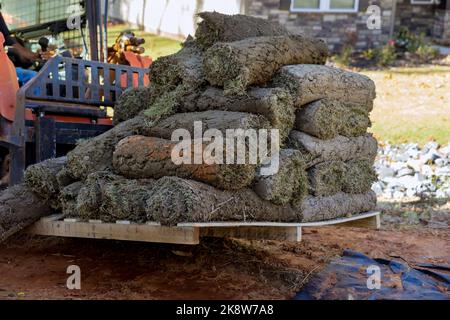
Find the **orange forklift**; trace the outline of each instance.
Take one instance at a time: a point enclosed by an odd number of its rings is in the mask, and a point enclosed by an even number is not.
[[[148,73],[151,58],[141,56],[142,50],[139,46],[143,42],[130,33],[121,34],[113,46],[108,48],[106,43],[107,29],[107,0],[103,13],[104,17],[103,22],[99,0],[30,0],[22,2],[1,0],[2,14],[8,14],[8,8],[17,9],[17,3],[32,2],[37,4],[34,16],[42,19],[36,23],[24,23],[19,19],[19,27],[10,29],[17,37],[21,36],[31,43],[34,39],[41,46],[41,50],[48,50],[48,37],[63,38],[63,42],[70,45],[69,53],[57,54],[42,65],[36,76],[19,88],[15,67],[3,48],[4,37],[0,32],[0,167],[1,185],[5,186],[21,183],[25,169],[28,165],[52,158],[64,155],[73,148],[78,140],[96,136],[112,128],[112,110],[117,99],[126,88],[147,85],[149,81]],[[77,30],[68,29],[66,8],[75,2],[82,5],[81,27]],[[49,16],[49,1],[54,5],[54,18]],[[75,47],[76,42],[74,36],[78,31],[79,48]],[[78,54],[82,52],[86,53],[84,58]],[[84,37],[85,33],[89,34],[89,40]]]

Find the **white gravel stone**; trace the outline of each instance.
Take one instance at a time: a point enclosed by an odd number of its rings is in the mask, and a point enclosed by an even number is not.
[[[450,143],[439,147],[438,143],[430,141],[422,149],[417,144],[413,143],[397,145],[392,145],[385,143],[379,147],[378,154],[374,167],[378,174],[379,180],[373,184],[372,188],[377,195],[388,198],[399,199],[403,197],[424,197],[422,196],[442,198],[450,197]]]

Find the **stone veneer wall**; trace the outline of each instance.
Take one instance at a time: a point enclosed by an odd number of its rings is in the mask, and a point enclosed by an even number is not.
[[[435,15],[435,19],[433,31],[432,36],[441,42],[445,45],[450,45],[450,4],[448,4],[449,8],[446,10],[444,9],[436,10]]]
[[[436,8],[432,5],[411,5],[411,0],[397,0],[397,12],[396,16],[395,25],[397,29],[401,26],[405,26],[409,28],[410,31],[416,33],[416,34],[425,33],[426,36],[431,36],[434,27],[435,17],[434,13]]]
[[[299,30],[305,34],[325,39],[333,52],[339,51],[345,44],[350,44],[357,50],[362,50],[385,44],[389,39],[392,10],[392,0],[359,0],[359,11],[355,13],[337,13],[333,12],[309,13],[290,12],[289,10],[280,10],[280,0],[248,0],[247,9],[247,14],[270,19],[279,22],[291,30]],[[435,25],[436,20],[434,6],[428,5],[411,5],[410,0],[397,0],[397,6],[395,24],[395,32],[401,26],[405,26],[416,32],[424,32],[428,35],[434,35],[441,30],[445,30],[448,34],[448,11],[446,20],[441,17],[442,22]],[[369,30],[366,23],[368,16],[365,12],[371,3],[381,7],[381,30]]]

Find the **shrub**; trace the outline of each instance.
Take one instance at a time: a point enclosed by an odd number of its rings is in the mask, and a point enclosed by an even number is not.
[[[376,49],[370,48],[371,49],[364,50],[362,53],[363,58],[367,60],[374,60],[377,56],[378,55],[378,51]]]
[[[397,56],[394,44],[391,42],[389,42],[380,49],[377,56],[377,63],[381,66],[387,66],[391,64],[395,60]]]
[[[438,51],[437,49],[425,44],[420,46],[419,46],[415,52],[419,58],[422,62],[427,62],[437,57],[438,55]]]
[[[351,57],[354,51],[352,46],[348,45],[345,45],[341,50],[341,52],[337,55],[335,57],[335,61],[339,64],[343,66],[348,66],[350,63]]]
[[[419,34],[421,35],[416,35],[412,33],[405,27],[404,27],[400,29],[400,30],[397,34],[395,40],[394,39],[396,48],[400,50],[401,51],[407,51],[411,53],[415,53],[418,49],[421,46],[425,44],[425,34],[423,33]]]

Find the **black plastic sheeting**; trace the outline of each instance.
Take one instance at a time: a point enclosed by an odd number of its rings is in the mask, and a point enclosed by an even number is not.
[[[322,299],[329,300],[333,299],[340,300],[348,299],[365,300],[450,300],[450,266],[446,266],[430,264],[420,264],[408,265],[408,263],[394,260],[378,259],[372,259],[363,254],[349,250],[345,250],[342,257],[334,260],[320,272],[315,275],[302,289],[295,297],[296,300],[315,300]],[[373,288],[373,269],[379,266],[380,284],[379,288]]]

